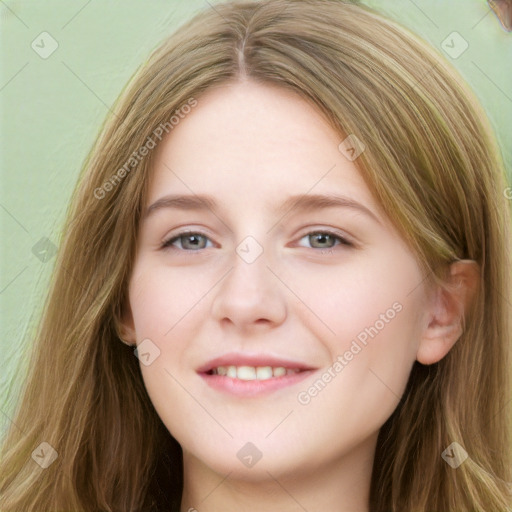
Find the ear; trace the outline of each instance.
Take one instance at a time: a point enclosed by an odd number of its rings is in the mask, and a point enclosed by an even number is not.
[[[116,315],[114,319],[115,328],[118,335],[124,341],[129,344],[136,344],[136,337],[135,328],[134,324],[133,317],[130,306],[128,300],[126,300],[123,305],[121,309],[120,318]]]
[[[417,360],[421,363],[427,365],[440,361],[449,351],[460,337],[464,329],[464,315],[470,310],[478,289],[480,280],[480,267],[474,260],[458,260],[450,265],[448,276],[443,286],[437,284],[428,302],[428,318],[427,324],[422,334],[417,354]]]

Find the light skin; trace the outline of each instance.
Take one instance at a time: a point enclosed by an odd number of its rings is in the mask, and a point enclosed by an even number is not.
[[[218,209],[157,208],[141,221],[136,260],[129,286],[129,304],[123,317],[122,338],[138,344],[148,337],[161,354],[148,366],[141,363],[141,373],[158,415],[183,448],[185,483],[181,510],[216,511],[314,511],[367,512],[371,472],[379,429],[396,408],[415,360],[432,365],[444,357],[462,333],[461,317],[473,294],[478,273],[473,263],[453,263],[448,281],[457,285],[449,292],[427,286],[416,259],[371,194],[356,165],[337,149],[342,139],[310,104],[288,90],[239,81],[205,92],[198,105],[158,146],[146,206],[169,194],[212,196]],[[206,361],[232,351],[248,354],[268,354],[304,362],[318,369],[301,382],[263,395],[241,397],[211,388],[196,371]],[[306,391],[351,347],[352,341],[366,328],[374,325],[395,303],[401,307],[358,352],[306,405],[299,402],[298,393]],[[341,195],[353,202],[351,206],[277,211],[289,197],[317,195]],[[236,455],[247,442],[252,442],[263,456],[249,468]],[[257,242],[242,248],[264,251],[249,264],[235,250],[250,235]],[[199,235],[177,237],[187,230]],[[173,244],[165,250],[161,244],[170,239]]]

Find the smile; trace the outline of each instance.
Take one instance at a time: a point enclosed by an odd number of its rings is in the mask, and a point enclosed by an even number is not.
[[[259,356],[252,356],[245,354],[227,354],[211,360],[196,370],[210,388],[229,394],[243,397],[266,394],[296,384],[312,374],[317,369],[300,362],[265,355]]]

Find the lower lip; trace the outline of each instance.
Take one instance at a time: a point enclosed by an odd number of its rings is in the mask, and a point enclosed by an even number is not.
[[[259,395],[265,394],[274,391],[299,383],[312,374],[314,370],[307,370],[296,373],[272,378],[264,380],[251,380],[247,381],[220,375],[212,375],[204,373],[199,374],[206,382],[212,388],[229,394],[243,397]]]

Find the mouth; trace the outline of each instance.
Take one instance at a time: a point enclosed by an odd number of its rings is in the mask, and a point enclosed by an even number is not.
[[[313,373],[316,369],[302,363],[266,356],[250,356],[233,354],[214,359],[197,370],[197,372],[209,386],[218,391],[239,396],[251,396],[263,394],[296,384]]]

